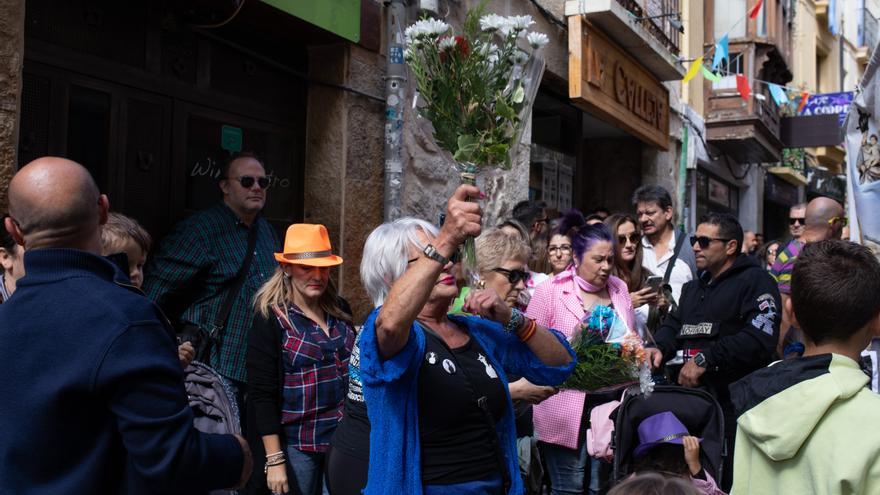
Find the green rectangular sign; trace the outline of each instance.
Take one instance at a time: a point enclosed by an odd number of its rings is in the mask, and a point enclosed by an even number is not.
[[[359,42],[360,32],[360,20],[361,0],[262,0],[266,3],[289,14],[306,21],[353,42]]]

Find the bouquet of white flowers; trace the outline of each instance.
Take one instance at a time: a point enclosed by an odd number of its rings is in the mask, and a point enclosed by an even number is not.
[[[405,30],[406,46],[404,57],[415,78],[418,91],[416,102],[420,116],[430,120],[434,129],[434,138],[439,147],[451,153],[457,162],[457,171],[463,183],[474,184],[478,167],[509,168],[516,153],[524,122],[528,119],[543,72],[544,62],[535,56],[535,52],[550,41],[544,33],[527,31],[534,22],[529,15],[506,17],[494,14],[484,15],[486,1],[468,12],[461,34],[456,35],[449,24],[435,19],[422,19]],[[465,245],[463,269],[473,283],[475,267],[475,250],[472,238]]]

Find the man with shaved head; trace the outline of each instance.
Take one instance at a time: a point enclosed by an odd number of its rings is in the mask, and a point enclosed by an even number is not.
[[[17,243],[25,247],[25,276],[18,281],[16,295],[0,307],[0,377],[0,396],[4,397],[0,412],[0,493],[195,493],[245,484],[252,466],[248,445],[241,436],[203,434],[194,429],[171,329],[155,306],[137,290],[115,281],[128,279],[115,265],[101,257],[101,227],[106,221],[110,204],[84,167],[65,158],[43,157],[20,169],[9,185],[9,214],[4,226]]]
[[[843,206],[833,199],[826,197],[817,197],[808,203],[803,211],[803,228],[799,237],[792,240],[778,253],[770,273],[777,282],[782,301],[782,308],[786,305],[791,293],[791,281],[792,271],[798,255],[806,244],[831,239],[840,239],[843,227],[847,225],[847,220]],[[788,315],[783,310],[777,352],[780,357],[791,355],[799,355],[803,348],[797,337],[797,332],[789,332],[791,325]]]

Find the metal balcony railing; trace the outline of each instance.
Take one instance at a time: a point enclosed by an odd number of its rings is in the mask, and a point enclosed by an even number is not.
[[[671,22],[676,16],[667,16],[665,17],[656,17],[652,19],[644,19],[638,22],[669,50],[674,55],[680,55],[680,42],[681,34],[676,26]],[[675,14],[680,16],[680,0],[615,0],[637,18],[644,18],[658,16],[666,14]]]
[[[880,27],[877,18],[866,8],[861,9],[862,21],[860,25],[859,40],[860,45],[868,47],[869,53],[874,49],[878,41],[878,30]]]

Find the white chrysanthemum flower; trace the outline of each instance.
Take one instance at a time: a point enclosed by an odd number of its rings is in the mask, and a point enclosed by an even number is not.
[[[500,30],[508,24],[508,19],[502,16],[495,14],[489,14],[480,18],[480,25],[482,30],[488,32],[494,32]]]
[[[456,40],[452,37],[445,37],[440,39],[438,44],[440,51],[450,51],[454,49],[456,45]]]
[[[424,19],[418,21],[405,29],[405,35],[407,44],[411,44],[415,40],[421,39],[426,37],[435,38],[447,32],[450,28],[449,24],[439,20],[433,19]]]
[[[517,32],[522,31],[526,29],[535,23],[530,15],[524,15],[522,16],[513,16],[508,18],[512,29]]]
[[[537,32],[529,32],[526,37],[529,44],[535,50],[539,49],[549,43],[549,39],[547,35],[543,33]]]
[[[413,61],[414,60],[415,56],[414,52],[412,48],[406,48],[403,55],[404,57],[404,61],[409,62]]]

